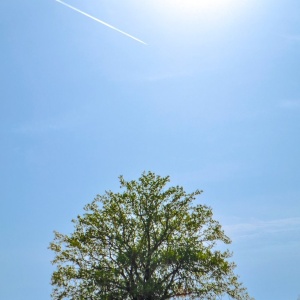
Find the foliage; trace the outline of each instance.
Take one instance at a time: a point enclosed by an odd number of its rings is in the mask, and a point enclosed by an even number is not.
[[[219,223],[212,218],[212,209],[205,205],[192,205],[193,200],[202,192],[198,190],[190,194],[186,193],[182,187],[177,186],[166,188],[170,177],[161,177],[150,172],[142,174],[138,181],[125,181],[121,175],[120,180],[121,186],[124,190],[120,193],[106,192],[103,196],[98,195],[91,204],[86,205],[84,215],[74,220],[75,228],[73,234],[67,235],[56,232],[54,241],[50,245],[50,249],[56,253],[53,262],[57,267],[52,276],[53,291],[52,296],[55,300],[65,299],[80,300],[112,299],[117,300],[160,300],[183,296],[200,299],[215,299],[222,295],[228,295],[234,299],[243,300],[250,299],[246,291],[238,281],[237,277],[233,272],[235,264],[227,260],[232,256],[229,252],[216,250],[216,243],[220,241],[229,244],[230,240],[224,233]]]

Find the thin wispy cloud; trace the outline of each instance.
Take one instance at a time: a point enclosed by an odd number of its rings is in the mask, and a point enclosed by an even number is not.
[[[32,120],[26,123],[21,124],[13,129],[12,131],[16,133],[33,135],[38,134],[46,134],[56,132],[62,132],[76,130],[80,127],[85,127],[91,119],[93,115],[93,109],[86,105],[62,112],[59,114],[45,118],[45,116],[35,120]]]
[[[300,109],[300,100],[285,100],[281,102],[280,102],[279,106],[283,108],[290,109]]]
[[[67,126],[59,123],[57,123],[52,120],[46,120],[41,121],[35,121],[30,123],[22,124],[14,128],[12,128],[12,133],[23,134],[27,135],[46,134],[52,132],[63,131],[61,130],[66,130]]]
[[[300,35],[296,35],[298,34],[294,35],[284,35],[283,37],[288,40],[293,41],[299,41],[300,43]]]
[[[237,238],[241,238],[245,237],[248,238],[262,236],[266,234],[275,234],[291,232],[296,232],[294,231],[300,232],[300,217],[296,218],[287,218],[271,220],[266,221],[256,220],[251,222],[245,223],[241,223],[230,225],[225,225],[224,228],[225,232],[229,235]]]
[[[142,78],[143,81],[154,82],[168,80],[176,78],[178,78],[190,76],[190,73],[188,72],[164,72],[162,73],[149,75]]]
[[[55,1],[79,13],[91,19],[116,31],[136,41],[145,45],[147,45],[145,42],[115,27],[93,16],[84,12],[83,11],[60,0],[57,0]]]

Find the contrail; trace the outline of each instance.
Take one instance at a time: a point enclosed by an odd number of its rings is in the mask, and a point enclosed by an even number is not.
[[[133,39],[145,45],[147,45],[146,43],[139,39],[117,28],[105,22],[90,15],[68,4],[60,0],[55,0],[58,2],[80,13],[108,27],[123,34],[124,35]]]

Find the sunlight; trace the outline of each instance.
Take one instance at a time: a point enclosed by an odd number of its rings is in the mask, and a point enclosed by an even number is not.
[[[154,1],[155,5],[170,17],[173,17],[181,19],[192,19],[201,17],[202,18],[210,20],[219,19],[225,17],[230,17],[245,1],[231,0],[165,0],[163,1]]]
[[[167,0],[163,2],[169,6],[174,6],[172,7],[176,10],[183,11],[191,10],[192,11],[197,10],[212,11],[216,11],[220,10],[227,9],[237,1],[233,0],[183,0]]]

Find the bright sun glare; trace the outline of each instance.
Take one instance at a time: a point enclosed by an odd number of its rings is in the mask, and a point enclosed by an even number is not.
[[[175,9],[186,10],[200,10],[198,9],[207,10],[218,10],[223,9],[227,7],[235,1],[233,0],[165,0],[164,2],[168,5],[172,5]]]
[[[233,12],[237,10],[244,1],[238,0],[171,0],[157,1],[155,0],[154,3],[170,16],[177,17],[181,19],[186,18],[203,17],[206,19],[217,19],[228,16],[232,15]]]

